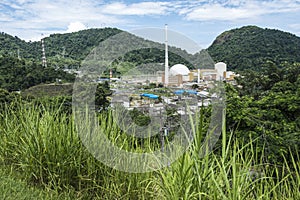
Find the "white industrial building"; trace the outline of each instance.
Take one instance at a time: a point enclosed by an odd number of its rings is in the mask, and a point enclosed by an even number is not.
[[[227,65],[223,62],[219,62],[215,64],[215,70],[217,71],[217,75],[216,80],[224,80],[226,77]]]

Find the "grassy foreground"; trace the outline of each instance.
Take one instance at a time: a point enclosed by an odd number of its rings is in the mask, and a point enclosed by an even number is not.
[[[10,200],[21,199],[25,200],[40,199],[50,200],[51,199],[72,199],[70,195],[72,194],[60,193],[59,193],[55,191],[47,189],[43,189],[36,187],[30,186],[19,176],[18,176],[16,172],[9,169],[0,168],[0,174],[1,178],[0,183],[0,197],[1,199]]]
[[[300,199],[299,187],[300,183],[300,163],[299,155],[295,155],[291,151],[292,163],[283,163],[279,167],[263,162],[262,155],[258,155],[256,148],[256,140],[244,142],[238,141],[233,138],[233,133],[226,137],[224,129],[220,144],[220,150],[200,158],[200,149],[203,133],[202,120],[201,116],[198,122],[199,126],[194,131],[195,139],[188,151],[175,162],[168,167],[158,171],[139,174],[121,172],[107,167],[92,156],[83,145],[76,131],[72,117],[61,112],[59,106],[24,104],[17,104],[10,107],[3,108],[0,118],[0,158],[1,164],[0,173],[2,177],[0,192],[0,199],[12,198],[17,199],[101,199],[281,199]],[[111,120],[104,120],[107,116],[100,116],[100,121],[109,127],[110,135],[116,137],[120,134]],[[134,142],[125,137],[122,141],[115,139],[115,141],[123,142],[119,146],[128,146]]]

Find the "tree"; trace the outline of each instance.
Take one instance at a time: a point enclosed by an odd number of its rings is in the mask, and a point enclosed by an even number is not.
[[[300,120],[300,81],[299,64],[291,64],[283,63],[288,70],[284,70],[282,66],[278,66],[273,63],[266,63],[264,70],[260,73],[249,71],[245,72],[237,81],[242,87],[237,89],[230,85],[226,85],[227,97],[227,127],[233,129],[236,137],[245,140],[249,140],[250,136],[253,138],[258,138],[258,147],[268,162],[282,162],[281,157],[282,154],[289,158],[289,148],[295,152],[299,153],[300,139],[300,128],[299,124]]]
[[[151,121],[151,119],[149,115],[141,111],[136,108],[134,108],[130,113],[131,118],[136,125],[141,126],[147,126]]]
[[[109,96],[111,96],[112,92],[110,89],[109,83],[106,81],[103,83],[99,83],[97,86],[95,94],[95,104],[96,110],[100,111],[107,110],[110,104],[110,101],[108,99]]]
[[[0,60],[0,87],[5,89],[11,91],[23,90],[36,85],[43,83],[51,83],[55,82],[57,78],[62,80],[64,82],[74,82],[75,76],[67,73],[62,70],[53,68],[50,64],[48,68],[44,68],[39,64],[26,60],[22,59],[20,60],[16,58],[10,57],[2,57]]]

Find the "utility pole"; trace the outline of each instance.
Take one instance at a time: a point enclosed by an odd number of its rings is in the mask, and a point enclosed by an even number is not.
[[[41,39],[42,49],[42,65],[45,69],[47,67],[47,63],[46,58],[45,49],[44,38]]]
[[[20,61],[20,50],[18,48],[17,52],[17,56]]]
[[[169,66],[168,61],[168,44],[167,29],[167,24],[165,24],[165,87],[167,87],[169,83],[169,68],[168,64]]]

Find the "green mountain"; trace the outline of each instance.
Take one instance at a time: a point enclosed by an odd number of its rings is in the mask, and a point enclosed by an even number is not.
[[[89,53],[97,44],[111,36],[123,31],[115,28],[105,28],[103,29],[93,29],[85,30],[73,33],[59,34],[53,34],[48,37],[44,38],[46,50],[46,54],[47,60],[50,65],[57,67],[79,67],[80,63]],[[26,59],[41,60],[42,55],[41,46],[41,41],[33,42],[26,42],[22,40],[17,37],[14,37],[4,33],[0,33],[0,56],[12,56],[17,57],[18,53],[20,57]]]
[[[48,73],[43,73],[41,66],[41,42],[28,42],[4,33],[0,33],[0,86],[12,90],[25,89],[33,85],[46,82],[53,82],[57,77],[60,79],[68,76],[62,72],[54,72],[58,69],[73,68],[79,68],[82,60],[84,60],[88,54],[104,40],[124,31],[114,28],[105,28],[101,29],[90,29],[72,33],[60,34],[54,34],[44,38],[48,65],[52,70],[47,69]],[[277,64],[287,61],[291,63],[296,62],[300,62],[300,38],[292,34],[277,30],[265,29],[254,26],[246,26],[241,28],[226,31],[217,37],[213,43],[207,50],[215,62],[223,61],[228,64],[229,70],[240,70],[251,69],[260,71],[262,65],[267,61],[271,61]],[[164,44],[152,43],[160,48],[146,48],[130,52],[117,59],[112,66],[114,74],[117,76],[141,64],[154,63],[164,63]],[[202,67],[207,67],[207,63],[212,62],[208,57],[205,61],[200,59],[205,51],[192,55],[179,48],[169,47],[169,66],[180,63],[187,65],[189,68]],[[69,77],[62,81],[66,82],[72,79]],[[44,74],[42,78],[38,77],[40,74]],[[16,84],[14,80],[19,80]],[[17,59],[18,55],[21,59]],[[46,78],[47,76],[52,78]]]
[[[90,29],[72,33],[60,34],[54,34],[44,38],[47,61],[49,65],[58,68],[76,68],[80,67],[80,62],[85,59],[88,54],[104,40],[123,31],[115,28],[104,28],[102,29]],[[41,49],[41,42],[26,42],[16,37],[11,36],[5,33],[0,33],[0,56],[10,56],[17,57],[18,53],[21,58],[28,59],[41,60],[42,54]],[[130,52],[122,57],[120,61],[133,63],[137,65],[144,63],[164,63],[164,44],[152,43],[160,47],[159,49],[149,48],[141,49],[136,51]],[[185,57],[191,57],[188,53],[178,48],[171,47],[172,52],[169,53],[170,65],[181,63],[185,64],[192,68],[193,66],[179,55],[183,55]],[[142,39],[137,37],[135,38]]]
[[[19,50],[19,55],[21,52],[22,56],[22,57],[27,58],[31,57],[32,55],[29,53],[31,49],[30,48],[31,45],[23,40],[22,40],[16,36],[14,37],[10,35],[3,32],[1,32],[0,35],[0,56],[12,56],[17,57]]]
[[[4,88],[10,91],[15,90],[23,90],[29,87],[42,83],[51,83],[59,78],[64,82],[72,81],[74,78],[61,70],[67,68],[73,68],[78,69],[85,58],[104,40],[119,33],[124,33],[123,31],[115,28],[105,28],[103,29],[90,29],[72,33],[60,34],[54,34],[44,38],[47,61],[47,68],[45,69],[41,66],[42,48],[41,41],[31,42],[27,42],[17,37],[14,37],[5,33],[0,33],[0,88]],[[158,47],[156,48],[145,48],[129,52],[114,61],[111,66],[106,66],[113,69],[114,76],[120,76],[120,74],[125,73],[131,69],[142,64],[157,63],[164,63],[164,44],[155,43],[147,40],[148,45]],[[172,65],[180,63],[184,64],[191,68],[196,67],[188,61],[192,59],[192,55],[178,48],[170,47],[169,58],[169,64]],[[129,35],[135,40],[142,42],[146,40],[132,35]],[[128,47],[124,46],[123,49]],[[107,69],[107,75],[109,74]]]
[[[228,64],[229,69],[234,70],[241,70],[250,69],[258,71],[260,70],[260,66],[267,61],[271,61],[277,64],[287,61],[288,62],[300,62],[300,37],[283,31],[271,29],[265,29],[254,26],[247,26],[227,31],[226,31],[219,35],[208,49],[208,51],[215,62],[222,61]]]

